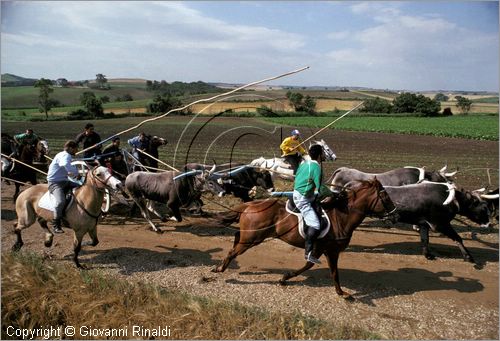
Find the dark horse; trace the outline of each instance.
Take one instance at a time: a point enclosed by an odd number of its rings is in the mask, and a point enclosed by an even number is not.
[[[14,202],[19,194],[21,183],[25,183],[29,182],[35,186],[37,183],[37,171],[27,166],[33,166],[34,161],[40,159],[40,151],[37,145],[25,144],[27,145],[18,145],[14,147],[7,148],[8,144],[7,143],[8,137],[2,136],[2,154],[9,155],[9,158],[2,157],[9,162],[14,162],[13,167],[8,166],[8,172],[5,176],[15,180],[15,192],[13,198]],[[4,175],[3,169],[3,164],[2,167],[2,175]],[[6,141],[4,144],[4,138]],[[16,162],[17,160],[21,162]]]
[[[159,160],[159,155],[158,148],[167,144],[168,143],[166,139],[161,137],[148,135],[146,139],[149,139],[149,145],[145,152],[155,158]],[[150,168],[147,169],[153,172],[157,171],[153,168],[158,168],[158,161],[139,151],[139,162],[145,166]],[[141,167],[136,167],[135,171],[140,170]]]
[[[395,206],[379,181],[375,179],[370,181],[360,181],[360,185],[355,189],[347,191],[347,195],[339,201],[328,197],[322,202],[322,206],[328,215],[332,224],[332,228],[324,238],[318,239],[313,255],[318,258],[324,254],[327,259],[337,294],[345,298],[351,298],[350,294],[342,290],[339,282],[338,265],[339,254],[349,245],[353,232],[369,214],[384,215],[392,214],[395,210]],[[223,214],[223,222],[230,223],[239,220],[240,229],[235,235],[234,245],[222,263],[212,271],[217,272],[223,272],[232,260],[250,248],[259,244],[269,237],[278,238],[293,246],[303,248],[305,243],[298,231],[298,224],[297,217],[286,211],[284,202],[277,199],[271,199],[245,203],[237,206],[231,211]],[[301,269],[290,273],[285,273],[279,282],[284,285],[287,279],[297,276],[310,268],[315,264],[307,262]]]

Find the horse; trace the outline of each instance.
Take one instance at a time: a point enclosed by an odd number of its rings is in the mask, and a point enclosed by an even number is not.
[[[277,157],[269,159],[265,159],[263,156],[250,162],[250,165],[254,167],[264,169],[270,171],[274,180],[278,176],[283,179],[288,180],[293,180],[294,178],[293,170],[290,164],[285,161],[284,158],[279,158]],[[336,161],[336,155],[330,147],[326,143],[322,138],[320,141],[311,141],[309,148],[313,145],[321,145],[322,147],[327,161]],[[309,155],[304,155],[303,158],[305,160],[310,160]]]
[[[112,176],[106,167],[98,166],[89,171],[82,186],[75,190],[73,199],[65,210],[64,221],[74,232],[74,255],[73,260],[78,268],[85,268],[78,262],[78,255],[81,249],[82,240],[84,235],[88,233],[92,240],[92,246],[96,246],[98,242],[96,225],[101,214],[101,207],[103,200],[105,189],[110,189],[114,191],[122,189],[122,184],[119,180]],[[36,220],[45,232],[45,246],[48,247],[52,246],[54,236],[47,224],[48,221],[53,219],[53,212],[39,206],[39,202],[41,198],[48,190],[48,184],[38,184],[23,191],[17,198],[15,207],[18,219],[14,226],[14,231],[17,237],[16,241],[12,248],[15,251],[20,250],[24,243],[21,234],[22,230],[31,226]]]
[[[322,201],[321,205],[329,217],[331,224],[331,228],[323,238],[317,240],[313,254],[317,258],[324,254],[327,259],[337,294],[344,298],[351,298],[350,294],[341,289],[337,264],[340,252],[346,249],[351,239],[353,231],[358,227],[367,215],[392,216],[395,210],[394,204],[379,181],[375,178],[368,181],[360,181],[358,186],[354,189],[346,189],[344,195],[339,200],[328,197]],[[228,266],[232,260],[252,247],[261,243],[267,238],[278,238],[291,245],[301,248],[305,248],[305,241],[299,234],[297,217],[287,212],[283,201],[276,199],[266,199],[240,204],[231,211],[221,213],[220,217],[224,223],[231,223],[239,221],[239,230],[235,235],[233,247],[220,265],[213,269],[214,272],[223,272]],[[298,275],[315,265],[307,261],[304,266],[298,270],[285,273],[279,283],[284,285],[287,280]]]
[[[15,192],[13,198],[14,202],[18,196],[20,191],[20,187],[25,183],[29,182],[33,185],[36,185],[38,183],[37,178],[37,171],[29,166],[33,167],[35,159],[39,158],[39,153],[35,145],[27,144],[18,146],[18,156],[13,156],[9,158],[14,164],[11,169],[9,175],[10,178],[16,181],[15,183]],[[21,161],[16,163],[16,160]],[[21,162],[25,164],[21,164]]]
[[[13,137],[5,133],[1,133],[1,153],[3,154],[1,157],[1,173],[2,177],[10,177],[10,174],[13,169],[14,164],[11,158],[17,154],[17,148],[18,146]]]

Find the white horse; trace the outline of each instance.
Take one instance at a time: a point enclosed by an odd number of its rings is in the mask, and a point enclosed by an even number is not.
[[[250,162],[250,166],[256,167],[267,170],[272,174],[273,180],[277,177],[288,180],[294,180],[293,170],[290,164],[285,161],[284,158],[278,157],[267,159],[261,157]],[[321,145],[323,149],[325,156],[326,160],[331,161],[336,161],[336,155],[330,147],[326,143],[322,138],[320,141],[314,141],[310,143],[309,148],[313,145]],[[310,160],[309,155],[304,155],[303,158],[305,160]]]

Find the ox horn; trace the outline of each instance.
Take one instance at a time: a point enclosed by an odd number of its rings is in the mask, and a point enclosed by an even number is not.
[[[476,190],[471,191],[473,192],[485,192],[486,190],[486,188],[482,187],[484,188],[482,188]]]
[[[446,170],[447,169],[447,165],[446,165],[441,169],[439,171],[440,173],[444,173]]]
[[[499,199],[500,194],[481,194],[480,197],[484,199]]]
[[[451,203],[455,197],[455,186],[450,184],[446,183],[447,186],[449,191],[449,194],[447,198],[443,203],[443,205],[447,205]]]
[[[444,176],[447,177],[452,177],[459,171],[455,171],[455,172],[448,173],[444,173]]]
[[[211,174],[215,171],[216,167],[216,164],[214,163],[213,167],[210,169],[209,174]]]

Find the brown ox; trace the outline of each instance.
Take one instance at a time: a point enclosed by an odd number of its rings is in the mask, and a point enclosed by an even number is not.
[[[350,294],[342,290],[339,282],[338,265],[339,254],[348,246],[353,232],[361,223],[368,214],[390,214],[395,210],[395,206],[378,180],[360,181],[360,185],[356,189],[348,191],[344,200],[336,201],[327,198],[322,205],[329,217],[333,227],[324,238],[317,240],[314,256],[318,258],[323,254],[326,256],[333,279],[337,294],[345,298],[351,298]],[[234,245],[220,266],[215,268],[213,272],[223,272],[232,260],[250,248],[259,244],[269,237],[278,238],[295,247],[304,248],[304,240],[299,234],[297,217],[286,211],[284,202],[277,199],[271,199],[245,203],[237,206],[232,211],[222,214],[224,222],[231,223],[239,220],[239,230],[235,235]],[[289,279],[298,275],[311,268],[314,264],[308,262],[300,269],[291,273],[286,273],[279,282],[283,284]]]
[[[81,247],[81,243],[84,235],[88,233],[92,240],[92,246],[96,246],[98,242],[96,225],[101,212],[101,210],[105,189],[110,187],[113,191],[122,187],[121,182],[110,174],[107,168],[101,166],[95,168],[88,172],[85,183],[75,191],[74,200],[66,210],[63,220],[74,230],[74,256],[73,260],[78,268],[84,268],[79,262],[78,257]],[[51,247],[53,240],[53,234],[47,226],[47,221],[53,220],[53,212],[37,206],[41,198],[48,190],[48,184],[38,184],[23,191],[18,197],[16,201],[16,210],[18,221],[14,226],[17,239],[13,247],[14,252],[18,250],[24,245],[21,235],[22,229],[30,227],[36,220],[46,232],[45,239],[45,247]]]

